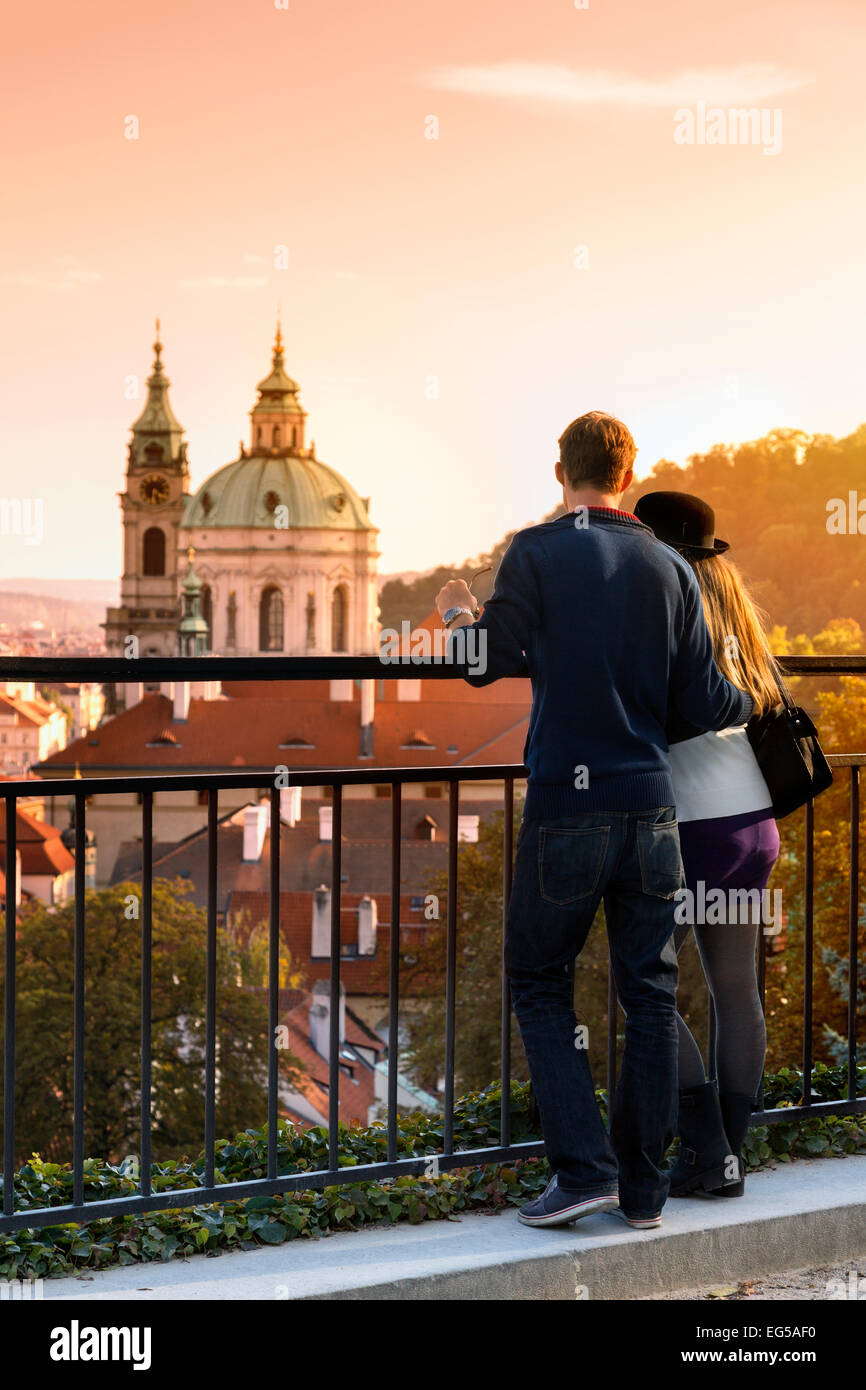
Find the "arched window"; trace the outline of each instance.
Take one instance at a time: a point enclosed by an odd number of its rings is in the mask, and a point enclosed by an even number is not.
[[[280,443],[280,428],[277,426],[273,426],[273,433],[272,442],[274,447],[279,447]]]
[[[261,426],[258,426],[257,429],[256,441],[257,445],[262,445],[262,437],[263,431]]]
[[[284,647],[284,607],[281,591],[274,586],[268,586],[261,594],[259,613],[259,650],[264,651],[282,651]]]
[[[166,547],[164,531],[157,527],[151,527],[146,530],[143,537],[143,574],[150,576],[161,576],[165,574],[165,551]]]
[[[340,585],[335,589],[332,599],[331,624],[332,642],[332,650],[336,652],[347,651],[347,631],[348,599],[345,585]]]
[[[297,429],[294,425],[292,428],[292,435],[291,442],[293,448],[296,447],[297,441]]]
[[[205,584],[202,589],[201,593],[200,608],[201,615],[206,622],[208,628],[206,648],[208,652],[212,650],[213,625],[213,604],[212,591],[210,585]]]

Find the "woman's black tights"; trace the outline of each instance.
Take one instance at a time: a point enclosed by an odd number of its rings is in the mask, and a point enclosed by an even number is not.
[[[765,1057],[766,1035],[755,971],[755,950],[760,924],[681,925],[675,929],[674,941],[678,954],[693,929],[715,1010],[716,1022],[715,1072],[720,1092],[755,1096],[760,1084]],[[677,1023],[679,1042],[679,1090],[700,1085],[706,1080],[704,1061],[695,1039],[678,1012]]]

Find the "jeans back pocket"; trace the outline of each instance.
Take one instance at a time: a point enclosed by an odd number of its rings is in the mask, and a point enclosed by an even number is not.
[[[683,871],[677,819],[657,822],[638,821],[636,828],[637,846],[641,877],[642,891],[646,894],[663,899],[671,899],[682,885]]]
[[[608,826],[566,829],[549,828],[542,826],[539,830],[539,890],[542,900],[557,906],[573,906],[589,898],[597,891],[606,854],[610,831]]]

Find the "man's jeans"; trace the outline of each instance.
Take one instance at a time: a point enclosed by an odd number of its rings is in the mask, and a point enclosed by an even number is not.
[[[523,821],[519,829],[506,932],[505,961],[512,999],[539,1107],[548,1160],[562,1187],[588,1194],[607,1191],[619,1181],[620,1204],[630,1216],[653,1215],[664,1205],[669,1185],[660,1165],[674,1135],[677,1116],[676,954],[672,940],[676,891],[680,887],[682,870],[675,809],[665,807],[641,812],[600,812],[555,819]],[[574,1012],[574,965],[603,897],[611,957],[620,1002],[626,1015],[625,1047],[612,1114],[610,1142],[596,1103],[589,1064]]]

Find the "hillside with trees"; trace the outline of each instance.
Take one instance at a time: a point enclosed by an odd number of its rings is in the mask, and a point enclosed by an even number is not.
[[[704,498],[715,509],[717,533],[731,542],[730,558],[737,564],[772,625],[787,629],[787,639],[825,632],[835,620],[849,620],[866,630],[866,423],[845,439],[788,429],[775,430],[758,440],[738,445],[718,445],[680,465],[663,459],[626,493],[623,505],[629,510],[643,493],[659,489],[689,492]],[[397,627],[403,618],[417,624],[433,609],[436,592],[451,576],[469,579],[482,568],[493,567],[472,588],[482,602],[492,591],[495,571],[513,535],[513,530],[483,555],[455,564],[444,564],[409,583],[389,581],[380,593],[381,625]],[[843,502],[846,515],[851,492],[862,506],[859,518],[862,533],[833,533],[833,499]],[[563,512],[560,504],[541,519],[549,520]]]

